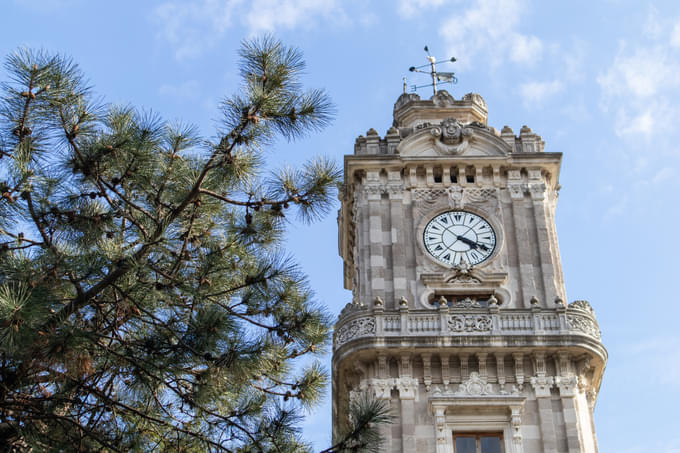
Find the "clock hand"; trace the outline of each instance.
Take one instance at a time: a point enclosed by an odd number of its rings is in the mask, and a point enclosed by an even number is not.
[[[479,244],[478,244],[474,241],[467,238],[466,237],[457,235],[457,239],[465,243],[474,249],[478,248]]]

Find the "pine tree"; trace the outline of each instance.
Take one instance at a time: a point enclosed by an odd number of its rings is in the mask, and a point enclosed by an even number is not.
[[[299,360],[322,353],[328,346],[331,318],[315,300],[302,273],[282,249],[281,238],[290,216],[309,222],[329,211],[341,172],[334,163],[319,157],[298,168],[269,173],[262,150],[281,138],[292,140],[325,127],[334,110],[324,90],[304,91],[298,79],[304,64],[300,52],[267,37],[244,42],[240,50],[241,90],[221,103],[222,122],[215,141],[198,136],[195,126],[165,123],[157,115],[127,107],[106,105],[96,98],[78,67],[68,57],[20,49],[5,61],[10,81],[2,85],[0,128],[0,439],[7,451],[310,451],[297,426],[305,408],[317,403],[328,380],[318,361],[302,367]],[[355,406],[354,423],[331,451],[376,449],[375,424],[387,420],[384,406],[368,401]]]

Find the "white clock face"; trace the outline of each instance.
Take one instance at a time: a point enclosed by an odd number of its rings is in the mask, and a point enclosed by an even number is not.
[[[435,216],[426,226],[423,235],[423,239],[426,250],[436,259],[445,264],[455,266],[464,262],[471,265],[479,264],[491,256],[496,246],[496,235],[490,224],[480,216],[466,211],[448,211]]]

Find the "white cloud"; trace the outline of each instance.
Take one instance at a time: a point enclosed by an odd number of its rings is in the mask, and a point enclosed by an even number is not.
[[[643,31],[648,37],[655,38],[659,37],[663,31],[662,20],[657,9],[653,6],[650,6],[647,18],[645,23],[643,27]]]
[[[268,32],[283,28],[290,29],[301,25],[307,27],[314,26],[319,17],[336,21],[346,19],[343,11],[336,0],[253,0],[250,9],[247,13],[245,21],[251,33]]]
[[[661,184],[671,180],[676,177],[676,172],[674,168],[669,167],[665,167],[661,169],[653,176],[652,181],[653,184]]]
[[[671,31],[670,42],[671,46],[676,47],[680,47],[680,21],[678,21],[674,26],[672,32]]]
[[[443,5],[447,0],[400,0],[399,2],[397,11],[400,16],[406,18],[413,16],[418,15],[425,10],[430,9],[436,8]]]
[[[525,10],[523,0],[479,0],[463,11],[459,9],[442,23],[439,30],[440,35],[444,38],[450,51],[459,59],[459,66],[471,65],[473,58],[486,58],[494,65],[500,64],[507,57],[514,62],[535,62],[540,60],[543,47],[541,40],[537,36],[521,34],[518,30],[521,15]]]
[[[166,40],[175,50],[175,58],[180,59],[197,56],[217,43],[231,24],[234,10],[243,0],[202,0],[191,2],[172,0],[161,4],[154,11],[154,18],[160,27],[158,34],[160,38]]]
[[[520,86],[520,92],[523,98],[525,105],[528,105],[534,103],[541,103],[550,97],[560,92],[564,89],[564,84],[559,80],[552,80],[554,81],[539,82],[537,81],[525,83]]]
[[[597,79],[601,92],[601,105],[602,109],[613,114],[617,135],[629,137],[637,135],[648,139],[661,133],[674,134],[678,139],[674,121],[680,114],[680,107],[668,101],[680,95],[680,21],[657,21],[657,28],[650,32],[647,25],[647,35],[649,39],[621,43],[617,54],[608,68],[598,75]],[[660,146],[648,147],[651,153],[657,151]]]
[[[587,66],[585,62],[588,51],[588,44],[581,40],[575,39],[567,48],[557,47],[555,49],[555,55],[559,56],[563,64],[563,68],[560,72],[564,77],[567,80],[571,82],[578,82],[583,81],[586,77]]]
[[[517,34],[512,37],[512,41],[510,52],[510,59],[515,62],[530,62],[535,58],[540,57],[543,46],[541,40],[534,36],[528,36]]]
[[[670,53],[670,49],[660,44],[645,47],[641,46],[630,51],[624,43],[621,48],[613,63],[605,73],[598,76],[597,80],[602,89],[605,96],[631,96],[641,98],[648,98],[657,95],[659,91],[674,88],[680,86],[680,80],[677,76],[680,66],[680,62]]]

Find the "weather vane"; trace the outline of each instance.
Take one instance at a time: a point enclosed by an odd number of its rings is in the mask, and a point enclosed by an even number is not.
[[[417,89],[432,86],[434,95],[437,93],[437,82],[457,84],[457,79],[453,72],[437,72],[435,65],[444,62],[455,62],[457,58],[453,57],[448,60],[444,60],[439,62],[436,61],[435,57],[431,56],[427,45],[423,48],[427,54],[427,59],[430,63],[423,65],[417,67],[413,66],[409,68],[409,72],[418,72],[428,74],[430,74],[432,79],[432,83],[418,86],[412,85],[412,91],[416,91]],[[431,71],[423,71],[421,69],[429,66]],[[406,87],[406,82],[404,77],[404,92]]]

